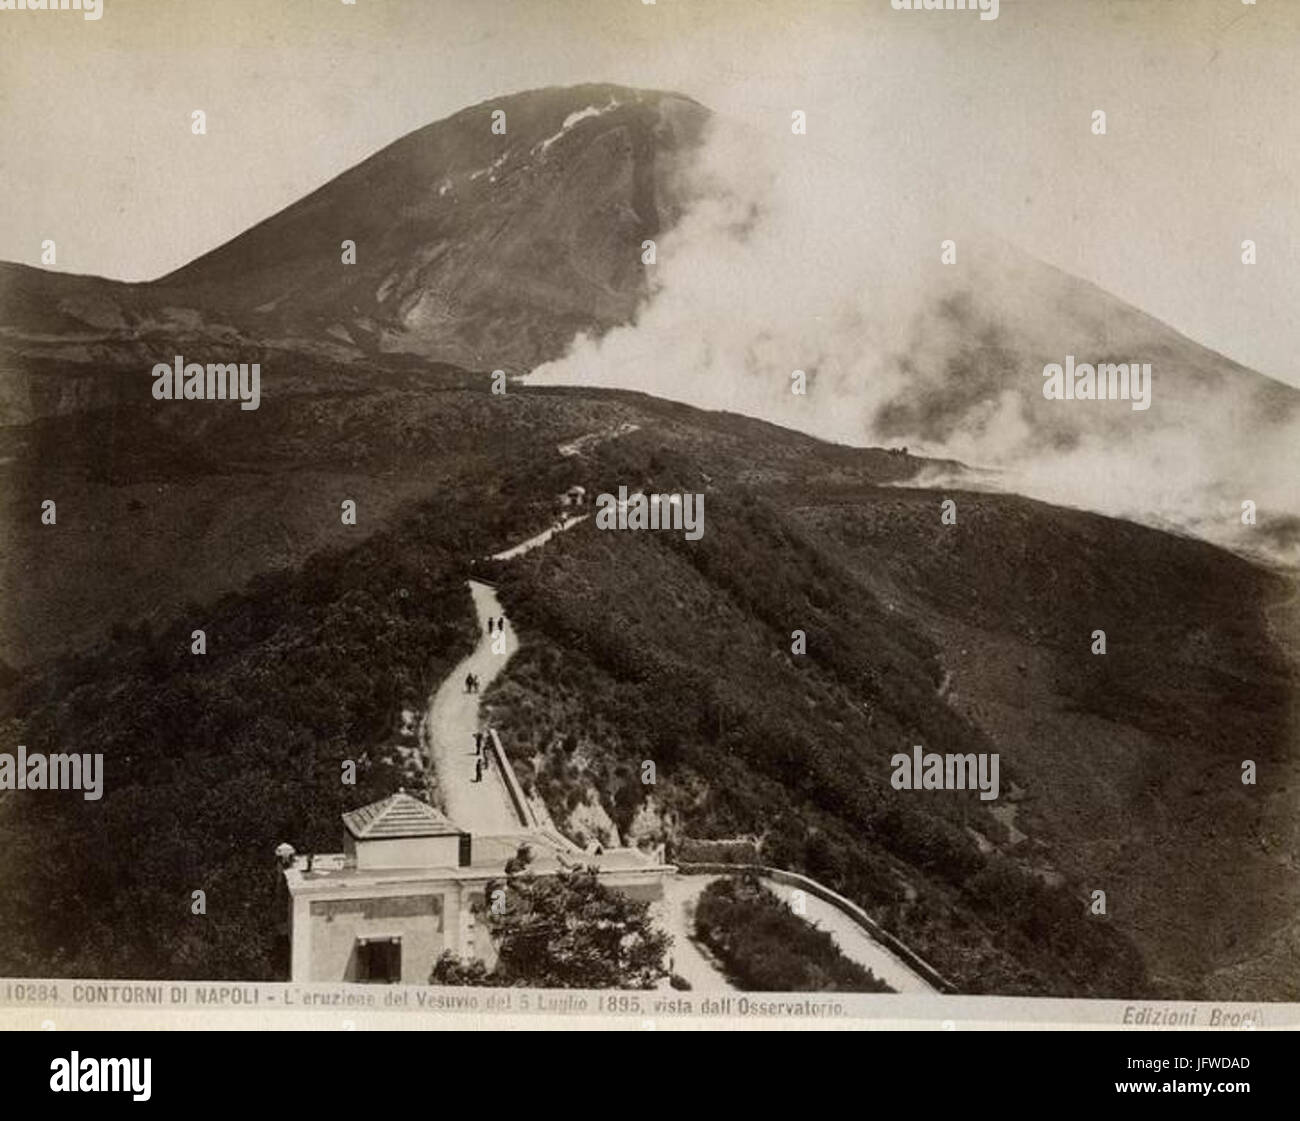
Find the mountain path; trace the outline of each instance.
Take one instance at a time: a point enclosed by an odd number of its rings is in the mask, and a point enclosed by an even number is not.
[[[505,616],[494,589],[484,583],[468,581],[480,628],[480,638],[473,652],[456,666],[430,700],[421,732],[426,754],[437,775],[445,812],[458,827],[480,835],[523,833],[499,767],[495,762],[484,773],[480,782],[473,781],[476,758],[473,734],[482,728],[479,715],[480,697],[518,648],[518,641],[508,620],[504,632],[504,649],[498,653],[492,648],[498,637],[487,633],[487,620]],[[479,693],[465,692],[466,675],[473,673],[481,679]]]
[[[487,733],[479,715],[482,695],[517,650],[519,642],[509,621],[505,626],[503,647],[496,634],[488,634],[488,621],[506,615],[493,587],[480,581],[468,580],[481,636],[472,653],[458,663],[432,696],[420,727],[420,738],[427,760],[436,773],[444,811],[457,826],[479,835],[517,834],[527,831],[516,812],[499,765],[495,762],[483,772],[480,781],[474,782],[476,754],[473,736],[477,730]],[[492,560],[507,561],[540,546],[586,519],[586,514],[562,519],[544,531],[515,546],[493,555]],[[479,677],[479,690],[473,694],[466,691],[465,682],[469,674]],[[492,753],[485,747],[484,760]]]
[[[564,532],[586,519],[589,515],[584,514],[571,516],[558,522],[542,532],[516,546],[492,555],[490,559],[497,561],[507,561],[545,544],[560,532]]]
[[[801,901],[802,908],[801,917],[821,930],[829,933],[835,944],[845,956],[868,969],[899,993],[933,993],[937,990],[903,961],[870,936],[857,922],[833,904],[805,891]],[[760,877],[760,881],[781,900],[790,902],[792,888],[770,878]]]
[[[480,697],[518,649],[518,639],[508,621],[501,639],[486,630],[489,619],[504,618],[504,611],[493,587],[474,579],[468,582],[481,634],[473,652],[457,664],[432,697],[419,732],[427,756],[437,775],[445,813],[460,827],[480,836],[524,833],[499,766],[494,764],[474,783],[475,752],[473,734],[480,729]],[[693,912],[698,896],[716,876],[675,876],[666,880],[663,899],[651,907],[658,924],[673,936],[673,971],[685,978],[696,992],[736,991],[707,950],[693,939]],[[934,992],[930,985],[833,905],[808,893],[805,900],[807,920],[827,932],[845,955],[865,966],[899,992]],[[510,560],[544,544],[589,516],[575,514],[522,543],[493,555],[493,560]],[[780,898],[787,898],[788,888],[764,877],[763,882]],[[479,676],[479,693],[466,693],[465,681],[468,674]]]
[[[652,913],[658,926],[672,936],[673,943],[669,953],[672,959],[673,972],[687,980],[694,992],[713,993],[739,991],[720,968],[708,951],[693,938],[695,905],[701,892],[719,876],[686,876],[678,875],[665,878],[663,899],[652,904]],[[666,978],[659,988],[670,987]]]

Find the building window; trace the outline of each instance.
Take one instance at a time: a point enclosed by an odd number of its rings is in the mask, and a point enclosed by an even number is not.
[[[401,944],[399,939],[394,938],[360,942],[357,948],[357,980],[361,983],[384,984],[395,984],[401,981]]]

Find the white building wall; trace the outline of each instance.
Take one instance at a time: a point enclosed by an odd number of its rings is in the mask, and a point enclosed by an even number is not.
[[[396,868],[457,868],[459,855],[459,836],[381,839],[368,838],[354,844],[357,869]]]

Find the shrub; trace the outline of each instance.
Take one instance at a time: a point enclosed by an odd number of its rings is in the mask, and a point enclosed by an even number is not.
[[[894,991],[870,970],[844,956],[830,936],[799,917],[751,874],[714,881],[701,895],[695,911],[696,935],[717,955],[729,976],[746,991],[829,991],[886,992]]]

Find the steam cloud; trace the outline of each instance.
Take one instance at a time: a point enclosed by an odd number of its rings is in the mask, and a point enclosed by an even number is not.
[[[906,444],[914,453],[962,462],[963,469],[928,467],[914,481],[924,486],[1000,489],[1195,535],[1264,558],[1294,565],[1300,557],[1300,394],[1216,355],[1092,286],[1042,263],[981,229],[958,185],[943,186],[943,169],[919,164],[902,153],[796,136],[768,143],[727,121],[716,120],[682,190],[691,203],[681,221],[659,241],[657,265],[649,266],[650,295],[633,323],[596,338],[580,335],[563,358],[532,371],[531,381],[635,389],[704,408],[732,410],[853,446]],[[1042,366],[1068,355],[1087,361],[1153,363],[1152,408],[1135,413],[1126,402],[1044,400]],[[956,241],[957,264],[940,263],[940,242]],[[1242,501],[1258,506],[1258,526],[1241,524]],[[806,371],[807,395],[791,393],[794,370]]]

